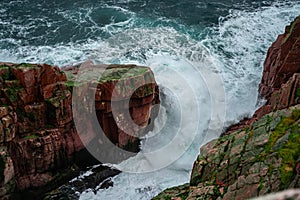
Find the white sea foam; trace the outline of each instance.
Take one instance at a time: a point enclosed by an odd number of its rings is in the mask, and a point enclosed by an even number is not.
[[[120,37],[126,40],[119,44],[107,41],[107,47],[119,48],[119,51],[115,52],[120,62],[132,62],[131,57],[136,63],[141,63],[142,58],[147,61],[142,63],[151,66],[159,80],[160,71],[164,65],[173,65],[174,68],[186,68],[186,64],[182,66],[183,60],[186,60],[203,73],[205,72],[209,75],[215,78],[221,75],[224,81],[224,86],[226,93],[227,123],[232,122],[243,116],[251,115],[255,109],[257,93],[257,87],[261,77],[262,65],[267,49],[278,34],[283,32],[286,25],[295,17],[299,14],[300,4],[298,3],[292,5],[277,5],[270,7],[260,9],[254,12],[232,11],[231,15],[225,18],[220,20],[220,25],[214,30],[214,34],[199,42],[193,40],[186,35],[183,35],[171,29],[158,29],[159,31],[143,29],[144,30],[135,30],[125,37]],[[162,190],[168,187],[188,182],[191,168],[195,157],[198,153],[201,142],[209,140],[209,138],[204,139],[200,137],[206,130],[208,135],[219,129],[221,120],[214,119],[215,123],[210,123],[209,116],[204,116],[203,121],[199,123],[199,127],[198,134],[195,139],[196,142],[192,144],[187,152],[178,160],[171,165],[158,171],[140,174],[122,173],[114,178],[114,187],[100,191],[96,194],[88,192],[82,194],[80,199],[150,199]],[[211,115],[211,101],[205,101],[207,97],[204,94],[203,99],[199,98],[199,104],[208,108],[207,112]],[[164,143],[161,141],[153,141],[146,139],[142,144],[142,151],[146,148],[156,146],[156,143]],[[214,88],[215,81],[210,81],[210,78],[206,77],[207,84],[210,89]],[[203,92],[199,82],[195,81],[193,86],[195,90]],[[180,105],[189,104],[188,95],[186,99],[181,99]],[[124,162],[126,164],[139,159],[139,155]],[[185,123],[183,129],[187,131],[191,123]],[[172,133],[172,127],[163,126],[167,127],[164,131]],[[175,102],[171,97],[165,101],[171,104]],[[219,102],[213,105],[220,105],[222,101],[222,97],[218,97]],[[177,82],[173,79],[174,90],[181,88],[176,88]],[[131,50],[129,56],[124,56],[123,52],[127,52]],[[168,153],[161,158],[168,159]],[[143,35],[151,35],[151,37],[140,37]],[[173,118],[166,113],[166,118]],[[100,50],[99,53],[103,54],[104,50]],[[161,126],[157,120],[157,127]],[[158,54],[163,56],[152,56]],[[193,73],[187,76],[193,76]],[[218,118],[217,114],[214,118]]]
[[[228,113],[227,118],[231,123],[239,120],[242,115],[247,116],[251,116],[256,109],[256,102],[254,99],[258,95],[257,90],[261,77],[263,68],[262,66],[265,59],[267,49],[279,34],[283,33],[285,26],[289,24],[295,17],[299,15],[300,7],[300,2],[294,2],[294,4],[281,3],[277,3],[270,7],[261,8],[255,12],[247,12],[232,10],[230,15],[224,18],[220,18],[220,22],[219,26],[215,28],[213,36],[202,42],[210,49],[213,56],[219,61],[218,70],[222,75],[226,87],[228,108],[231,109],[237,107],[239,111]]]

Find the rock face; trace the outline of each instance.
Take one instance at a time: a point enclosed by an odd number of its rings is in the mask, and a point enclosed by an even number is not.
[[[245,129],[239,130],[223,137],[212,141],[201,147],[201,152],[194,164],[190,182],[184,189],[178,191],[178,188],[168,190],[154,199],[168,199],[168,195],[175,197],[186,197],[180,199],[197,199],[210,200],[221,199],[225,200],[238,199],[245,199],[259,196],[289,188],[296,188],[300,187],[300,150],[299,146],[300,138],[300,105],[280,111],[273,112],[261,118]]]
[[[286,28],[285,34],[279,36],[275,43],[270,47],[264,66],[264,74],[259,89],[260,95],[266,99],[266,104],[256,111],[253,118],[242,121],[238,124],[231,126],[225,134],[220,138],[212,141],[201,147],[200,154],[194,164],[191,176],[190,183],[177,187],[168,189],[153,199],[172,199],[176,200],[189,199],[189,200],[196,199],[214,200],[247,199],[291,188],[300,188],[300,142],[300,16],[291,25]],[[296,198],[298,194],[294,193],[290,196]],[[269,199],[285,199],[283,198],[276,198],[274,197]]]
[[[29,188],[40,188],[44,186],[57,185],[63,176],[61,172],[65,169],[75,173],[78,168],[73,165],[76,153],[85,148],[90,142],[97,141],[97,145],[102,145],[96,138],[97,130],[93,130],[84,141],[79,137],[73,118],[72,101],[72,93],[74,85],[72,80],[67,80],[66,74],[58,68],[49,65],[0,63],[0,181],[1,187],[0,198],[14,191],[22,191]],[[133,81],[140,82],[147,78],[152,80],[152,84],[143,86],[132,92],[133,96],[130,111],[133,121],[139,125],[136,131],[140,133],[148,123],[152,107],[155,103],[159,103],[158,88],[154,80],[154,76],[149,68],[134,66],[106,66],[109,70],[105,72],[107,80],[98,82],[94,88],[87,84],[87,89],[95,91],[95,105],[99,122],[112,143],[122,148],[137,151],[139,141],[137,137],[127,136],[125,132],[121,132],[112,115],[110,108],[112,93],[115,85],[120,81]],[[118,77],[112,76],[130,69],[141,73],[130,74],[125,77]],[[127,108],[119,104],[119,113]],[[86,132],[89,133],[91,127],[86,122]],[[124,100],[118,93],[119,101]],[[74,74],[73,70],[66,73]],[[121,118],[118,123],[123,123]],[[113,77],[113,81],[107,77]]]
[[[299,41],[300,33],[300,16],[293,21],[289,26],[287,26],[284,34],[278,36],[277,40],[275,41],[269,49],[264,65],[263,77],[261,83],[259,87],[259,91],[261,95],[267,98],[271,96],[273,92],[281,88],[282,84],[286,83],[295,73],[299,73],[300,67],[299,65],[300,61],[299,53],[300,55],[300,39]]]
[[[278,36],[277,40],[273,43],[268,52],[267,57],[264,64],[264,68],[263,75],[261,83],[259,87],[259,91],[261,96],[267,99],[266,105],[257,111],[255,116],[260,117],[276,109],[282,109],[300,103],[300,34],[300,15],[288,26],[287,26],[284,34]]]
[[[159,103],[158,92],[158,86],[156,85],[152,71],[146,67],[138,67],[134,65],[127,65],[123,66],[117,65],[98,65],[96,66],[88,62],[81,64],[85,67],[79,73],[77,68],[70,68],[66,71],[69,80],[68,84],[73,85],[80,84],[75,93],[77,99],[73,103],[81,103],[82,100],[86,101],[85,105],[95,102],[95,113],[103,131],[110,140],[113,143],[122,148],[136,152],[138,148],[138,141],[137,137],[142,135],[143,129],[148,125],[152,106]],[[84,110],[84,106],[80,105],[81,107],[74,105],[73,112],[77,119],[78,124],[84,128],[84,132],[86,132],[86,125],[88,116],[84,115],[90,115],[91,110]],[[77,79],[74,78],[74,74],[77,75]],[[80,79],[80,83],[75,82]],[[94,81],[93,79],[95,75],[96,74]],[[93,127],[91,124],[89,127]],[[87,144],[89,141],[85,141]]]

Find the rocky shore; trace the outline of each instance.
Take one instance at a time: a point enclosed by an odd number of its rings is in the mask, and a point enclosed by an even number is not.
[[[90,145],[104,148],[108,143],[130,152],[136,152],[140,149],[138,136],[144,132],[155,112],[151,112],[153,105],[159,104],[158,87],[155,82],[153,74],[150,68],[131,65],[108,65],[95,66],[91,63],[65,69],[61,71],[58,67],[45,64],[26,64],[0,63],[0,189],[0,199],[32,197],[41,198],[46,191],[56,188],[79,174],[80,169],[99,162],[85,149]],[[74,98],[72,103],[72,96],[78,85],[82,88],[81,92],[87,93],[93,91],[91,98],[94,102],[93,107],[97,121],[101,126],[105,136],[99,136],[99,130],[87,120],[88,115],[85,111],[91,108],[83,107],[81,111],[74,111]],[[80,83],[75,81],[82,67],[89,71],[101,68],[103,72],[102,78],[91,83],[90,77],[85,77]],[[112,98],[114,102],[114,112],[121,114],[126,111],[130,112],[130,117],[134,123],[134,130],[132,123],[128,123],[124,118],[118,118],[117,122],[113,117]],[[84,124],[81,131],[84,135],[79,135],[78,128],[75,124],[74,119]],[[123,159],[122,155],[116,155],[112,152],[111,156],[119,157],[119,162]],[[121,89],[126,83],[127,87],[126,91]],[[125,130],[118,127],[121,123]]]
[[[288,189],[300,187],[300,68],[300,17],[297,17],[290,25],[286,27],[285,33],[279,36],[269,49],[264,65],[263,77],[259,88],[260,98],[266,99],[266,103],[259,109],[255,113],[251,119],[246,119],[237,124],[231,126],[227,130],[219,139],[215,139],[201,147],[200,154],[194,164],[190,180],[187,184],[165,190],[153,199],[192,200],[196,199],[211,200],[231,200],[235,199],[239,200],[252,198]],[[261,199],[299,199],[299,190],[291,190],[285,192],[265,197]]]

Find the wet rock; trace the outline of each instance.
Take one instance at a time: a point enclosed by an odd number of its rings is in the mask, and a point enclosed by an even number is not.
[[[93,193],[101,192],[102,189],[106,189],[112,186],[113,186],[113,181],[112,183],[111,177],[115,176],[121,172],[119,171],[106,166],[100,165],[99,166],[95,166],[91,168],[87,168],[84,172],[82,171],[83,174],[60,187],[45,195],[44,200],[53,200],[62,198],[67,199],[79,199],[79,194],[83,192],[88,189],[92,190],[95,192]],[[83,173],[87,173],[88,170],[88,175]]]

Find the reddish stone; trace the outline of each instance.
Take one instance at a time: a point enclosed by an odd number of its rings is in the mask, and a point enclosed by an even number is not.
[[[13,67],[11,68],[10,69],[11,73],[20,81],[24,88],[27,88],[32,87],[36,85],[36,72],[34,67],[24,67],[20,68],[18,67]]]
[[[63,72],[62,74],[59,68],[55,66],[55,67],[46,64],[42,64],[44,65],[41,65],[41,70],[39,75],[38,76],[38,81],[41,85],[43,87],[47,85],[50,85],[58,82],[67,81],[66,76]]]
[[[4,116],[8,115],[8,107],[0,107],[0,118],[4,117]]]
[[[283,109],[300,103],[300,33],[300,16],[294,20],[294,29],[290,34],[290,26],[287,27],[285,33],[279,36],[269,49],[267,55],[264,65],[263,77],[259,86],[259,90],[260,96],[266,99],[266,103],[256,111],[253,117],[249,119],[245,119],[236,124],[229,127],[223,134],[227,135],[252,123],[261,117],[277,109]]]
[[[10,63],[1,63],[7,67],[0,68],[0,93],[3,94],[0,99],[0,145],[8,145],[8,151],[11,157],[10,166],[15,171],[7,170],[6,182],[16,181],[17,189],[22,190],[31,187],[40,187],[46,185],[53,177],[49,174],[64,168],[71,163],[75,152],[79,151],[95,139],[101,146],[105,140],[99,136],[97,128],[90,120],[90,110],[85,105],[81,108],[72,110],[72,95],[70,91],[70,86],[66,82],[66,75],[59,68],[48,65],[34,65],[24,64],[23,66]],[[151,108],[153,104],[159,103],[158,88],[154,81],[153,73],[149,70],[146,74],[102,83],[85,83],[80,85],[78,93],[77,99],[90,105],[96,100],[95,105],[98,120],[104,132],[112,143],[122,148],[130,148],[134,150],[138,148],[139,134],[148,123]],[[73,122],[73,114],[82,126],[76,128]],[[133,66],[103,66],[103,68],[124,68]],[[126,119],[118,118],[118,124],[115,119],[125,114],[131,113]],[[86,62],[84,66],[89,70],[94,69]],[[79,66],[73,70],[74,74],[79,74]],[[151,79],[153,83],[147,85],[143,84]],[[94,93],[95,99],[89,97]],[[0,197],[6,194],[5,190]],[[77,131],[84,134],[78,135]],[[10,106],[2,106],[6,103]],[[73,69],[67,70],[72,73]]]
[[[290,33],[290,29],[292,25],[287,28],[285,33],[279,36],[269,49],[264,65],[264,68],[262,80],[259,89],[261,95],[267,98],[271,95],[273,91],[280,88],[282,84],[286,83],[291,77],[295,73],[300,72],[300,64],[299,66],[300,60],[299,53],[300,39],[299,41],[300,35],[300,17],[297,17],[293,23],[294,30]]]
[[[118,146],[122,148],[135,142],[136,140],[137,142],[137,138],[124,132],[125,131],[119,131],[118,134]]]

